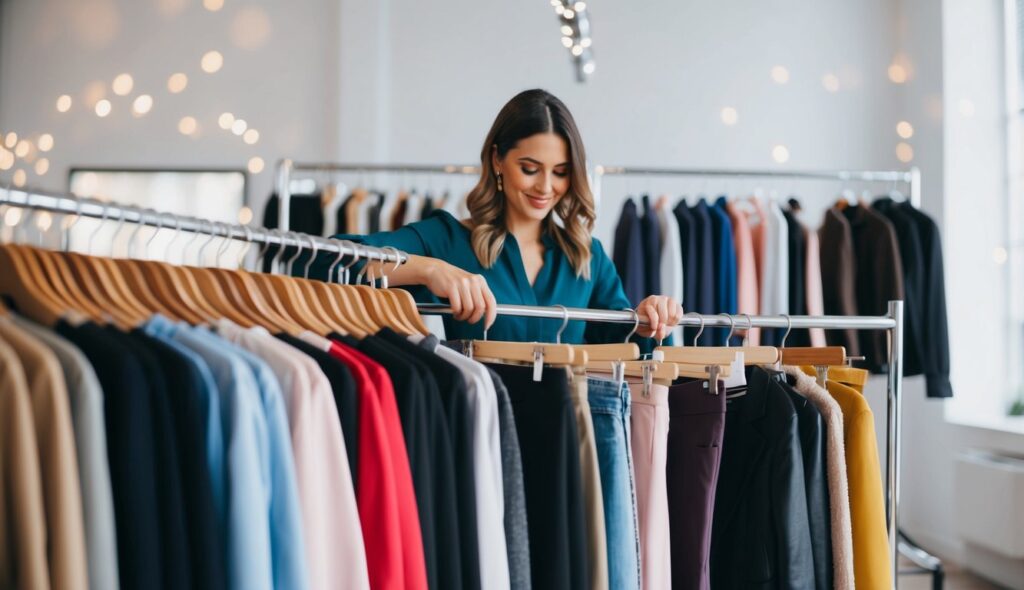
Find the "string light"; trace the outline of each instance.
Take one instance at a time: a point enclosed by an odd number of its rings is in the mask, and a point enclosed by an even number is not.
[[[243,139],[246,144],[252,145],[258,142],[260,136],[258,130],[250,128],[243,134]]]
[[[53,148],[54,144],[54,139],[52,135],[48,133],[43,133],[45,134],[40,135],[37,141],[37,145],[38,149],[42,152],[49,152]]]
[[[27,180],[27,173],[22,169],[18,169],[13,173],[12,180],[13,184],[18,187],[22,187],[26,184]]]
[[[570,37],[566,36],[561,39],[563,46],[567,48],[571,48],[574,44],[573,39]]]
[[[588,61],[583,65],[583,69],[584,73],[589,74],[593,74],[596,68],[596,64],[592,61]]]
[[[67,112],[71,108],[72,104],[72,100],[71,96],[66,94],[59,96],[56,102],[56,108],[58,112],[63,113]]]
[[[785,84],[789,81],[790,77],[789,71],[785,67],[778,65],[772,68],[771,72],[771,76],[773,80],[778,84]]]
[[[181,134],[188,136],[192,135],[197,131],[198,125],[196,119],[191,116],[185,116],[179,120],[178,129]]]
[[[723,123],[728,126],[734,126],[738,121],[738,113],[736,109],[732,107],[723,107],[720,115]]]
[[[241,136],[245,132],[247,128],[247,122],[243,119],[235,119],[231,126],[231,131],[236,135]]]
[[[253,156],[248,162],[247,168],[250,173],[255,174],[259,174],[264,168],[264,160],[258,156]]]
[[[912,161],[914,157],[914,152],[912,146],[905,142],[898,142],[896,149],[896,155],[899,160],[904,163],[908,163]]]
[[[7,170],[13,167],[15,161],[15,157],[13,153],[6,149],[0,147],[0,170]]]
[[[238,216],[238,220],[241,225],[248,225],[252,221],[254,214],[252,209],[246,206],[240,208]]]
[[[822,80],[822,84],[826,91],[832,93],[836,93],[840,88],[840,83],[839,78],[834,74],[830,73],[823,76]]]
[[[897,63],[893,63],[888,68],[888,77],[893,83],[900,84],[905,83],[908,77],[906,68],[902,65]]]
[[[230,130],[235,120],[234,115],[229,112],[223,112],[218,119],[218,123],[221,129],[226,130]]]
[[[203,5],[205,9],[212,12],[216,12],[222,9],[224,5],[224,0],[203,0]]]
[[[153,97],[147,94],[141,94],[133,101],[133,113],[137,116],[142,116],[150,112],[153,105]]]
[[[9,149],[14,149],[14,148],[18,141],[18,137],[17,133],[12,131],[6,135],[4,145]]]
[[[111,101],[105,98],[101,98],[96,104],[96,117],[99,117],[101,119],[111,114]]]
[[[201,60],[201,67],[204,72],[211,74],[215,73],[220,70],[223,64],[223,57],[221,53],[215,50],[213,50],[204,54]]]
[[[572,55],[577,56],[577,57],[583,54],[583,47],[579,45],[574,45],[571,49],[571,51]]]
[[[782,145],[776,145],[772,151],[772,156],[774,160],[778,163],[784,163],[788,161],[790,156],[789,150],[786,146]]]
[[[28,154],[32,145],[28,141],[23,139],[18,142],[14,150],[15,155],[20,158],[25,158]]]
[[[113,93],[119,96],[124,96],[130,93],[134,85],[134,81],[131,75],[127,73],[123,73],[114,78],[112,85]]]
[[[573,28],[567,25],[564,25],[561,27],[561,31],[564,36],[571,36],[573,33]]]
[[[908,139],[912,137],[914,132],[913,126],[909,122],[905,121],[899,121],[896,127],[897,134],[904,139]]]
[[[173,74],[168,78],[167,87],[172,94],[176,94],[185,90],[188,84],[188,78],[186,74],[178,72]]]
[[[36,216],[36,220],[35,225],[40,231],[45,232],[49,230],[52,225],[53,218],[51,214],[46,211],[41,211]]]
[[[10,207],[4,215],[4,223],[9,227],[13,227],[17,225],[20,221],[22,216],[22,209],[17,207]]]
[[[49,160],[46,158],[41,158],[35,162],[35,170],[36,174],[40,176],[44,175],[48,172],[49,168]]]

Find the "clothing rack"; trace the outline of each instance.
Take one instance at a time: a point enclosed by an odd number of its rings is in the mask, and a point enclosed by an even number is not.
[[[716,169],[613,166],[599,166],[594,167],[592,185],[595,195],[599,195],[603,176],[679,176],[702,177],[739,178],[793,179],[870,182],[902,182],[909,186],[909,202],[916,208],[920,208],[921,202],[920,190],[921,178],[920,171],[916,166],[906,170],[824,170],[820,171],[800,170]]]
[[[277,163],[276,190],[279,202],[278,227],[286,232],[290,226],[291,179],[298,174],[309,174],[337,172],[379,172],[412,173],[451,175],[478,175],[481,167],[470,165],[435,165],[413,164],[378,164],[328,163],[298,163],[286,158]]]
[[[898,587],[898,556],[902,549],[905,554],[913,550],[921,560],[930,559],[939,568],[928,571],[941,571],[941,562],[905,541],[901,541],[898,528],[898,510],[901,466],[900,457],[903,375],[903,325],[904,301],[889,301],[886,316],[826,316],[736,315],[718,314],[714,315],[686,314],[680,322],[682,326],[712,328],[775,328],[790,329],[817,328],[835,330],[851,329],[864,330],[886,330],[889,336],[888,359],[886,423],[886,497],[887,531],[890,544],[894,588]],[[646,319],[628,311],[498,304],[496,308],[497,315],[555,319],[570,321],[592,321],[638,325],[647,325]],[[452,314],[451,308],[441,304],[418,304],[420,312],[426,314]]]
[[[886,484],[887,529],[890,542],[895,588],[898,583],[898,553],[916,551],[922,560],[929,559],[941,570],[941,562],[905,541],[901,542],[898,531],[898,507],[900,484],[900,446],[902,405],[903,301],[890,301],[887,314],[883,316],[784,316],[710,315],[688,314],[679,323],[684,326],[716,328],[808,328],[886,330],[889,336],[889,369],[887,383]],[[243,241],[277,245],[282,247],[311,248],[374,260],[403,263],[409,259],[406,253],[392,249],[382,249],[292,232],[224,223],[162,212],[151,209],[105,202],[95,199],[37,189],[0,187],[0,205],[139,224],[205,234]],[[498,305],[496,311],[501,315],[583,321],[595,321],[628,324],[646,324],[646,320],[630,311],[598,310],[558,307]],[[383,170],[400,170],[457,173],[458,167],[403,167],[381,166]],[[451,308],[436,304],[418,304],[423,314],[451,314]],[[371,170],[374,166],[344,165],[336,168],[344,170]]]
[[[106,220],[111,220],[204,234],[242,241],[283,247],[308,248],[356,258],[403,263],[408,259],[408,254],[392,249],[383,249],[293,232],[217,222],[194,217],[161,212],[152,209],[107,202],[96,199],[38,189],[0,187],[0,204],[17,207]]]

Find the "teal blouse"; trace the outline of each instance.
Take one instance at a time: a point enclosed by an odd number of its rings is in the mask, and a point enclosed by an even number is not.
[[[471,248],[470,231],[448,212],[439,209],[425,219],[391,232],[382,232],[364,236],[337,235],[333,237],[379,247],[392,246],[409,254],[438,258],[467,271],[484,276],[498,303],[540,306],[557,306],[618,310],[632,309],[613,264],[598,239],[592,239],[590,280],[578,278],[568,258],[549,233],[543,234],[542,239],[545,249],[543,265],[532,287],[528,281],[519,246],[514,236],[508,234],[501,252],[491,269],[483,268]],[[563,322],[559,319],[528,318],[499,315],[486,335],[491,340],[533,342],[555,342],[555,336]],[[633,327],[623,324],[571,321],[561,334],[561,342],[573,344],[622,342]],[[444,316],[447,339],[483,339],[483,322],[471,324]],[[442,302],[422,286],[406,287],[418,302],[429,303]],[[319,278],[326,278],[326,267],[323,256],[316,266]],[[634,338],[645,350],[650,348],[651,340]]]

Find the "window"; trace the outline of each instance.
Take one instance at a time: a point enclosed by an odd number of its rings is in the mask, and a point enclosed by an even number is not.
[[[1014,415],[1024,415],[1024,0],[1006,0],[1006,70],[1007,122],[1006,134],[1008,185],[1008,211],[1007,246],[995,252],[996,260],[1006,262],[1010,289],[1008,306],[1011,331],[1008,350],[1010,355],[1007,366],[1011,368],[1011,398],[1008,404],[1009,412]]]

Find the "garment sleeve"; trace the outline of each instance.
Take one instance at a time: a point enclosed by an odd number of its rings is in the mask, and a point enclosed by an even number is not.
[[[876,278],[870,309],[858,309],[860,313],[871,315],[885,315],[888,311],[888,301],[905,299],[904,277],[900,252],[895,230],[889,221],[883,219],[880,225],[879,234],[872,237],[878,240],[874,274]],[[888,371],[888,334],[883,329],[869,332],[870,349],[866,351],[868,368],[875,373],[883,373]]]
[[[626,297],[620,278],[612,262],[604,251],[600,241],[595,238],[592,242],[591,280],[594,286],[588,305],[589,309],[622,310],[634,309]],[[589,322],[585,328],[584,339],[586,343],[597,344],[623,342],[632,329],[631,325],[594,322]],[[635,336],[630,339],[639,345],[642,353],[650,353],[657,343],[652,338],[640,338]],[[663,344],[671,345],[671,335]]]
[[[926,343],[919,352],[922,369],[925,375],[927,384],[927,397],[932,398],[953,397],[953,392],[949,377],[950,367],[943,258],[939,228],[931,218],[924,217],[921,221],[925,226],[925,230],[921,232],[923,240],[923,256],[925,272],[924,283],[924,292],[930,295],[923,300],[922,321],[921,326],[923,333],[922,342]]]

